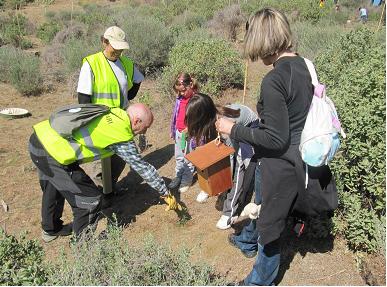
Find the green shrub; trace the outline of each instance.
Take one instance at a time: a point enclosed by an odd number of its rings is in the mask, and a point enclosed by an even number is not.
[[[0,65],[2,68],[0,69],[2,76],[1,81],[11,83],[21,94],[26,95],[36,95],[40,93],[42,89],[43,79],[40,70],[40,62],[38,58],[32,54],[26,53],[19,49],[11,49],[8,47],[0,47]]]
[[[111,26],[111,10],[107,7],[102,7],[96,4],[88,4],[83,7],[84,10],[85,11],[76,15],[73,15],[73,17],[76,16],[76,19],[81,22],[87,25],[90,29],[90,31],[95,32],[95,27],[98,26],[104,26],[102,27]]]
[[[29,3],[31,3],[35,1],[33,0],[8,0],[7,3],[8,6],[14,9],[20,9],[24,6],[25,6]]]
[[[11,13],[7,15],[0,16],[0,41],[3,45],[6,44],[11,44],[16,47],[22,47],[23,41],[26,41],[24,37],[27,33],[27,21],[28,21],[26,17],[19,13]]]
[[[145,74],[152,73],[167,63],[168,53],[173,45],[173,38],[168,28],[161,22],[152,16],[148,17],[144,17],[135,13],[135,11],[126,10],[114,15],[114,18],[118,26],[124,30],[130,46],[128,53],[129,57],[133,59],[139,69]]]
[[[327,46],[331,45],[332,43],[337,42],[344,32],[344,28],[340,26],[336,25],[328,25],[322,30],[320,26],[311,24],[310,22],[297,22],[292,25],[292,30],[296,44],[296,49],[298,53],[302,56],[312,60],[318,55],[325,50]]]
[[[173,47],[169,55],[169,65],[163,71],[161,79],[161,85],[164,92],[170,93],[172,88],[173,83],[180,72],[187,72],[193,75],[199,82],[202,92],[212,95],[219,95],[219,92],[235,84],[242,84],[243,76],[241,59],[238,53],[229,43],[224,40],[218,39],[202,39],[198,38],[180,42]]]
[[[290,0],[284,1],[264,0],[259,1],[252,1],[242,2],[241,5],[242,10],[248,15],[266,7],[272,7],[278,9],[286,14],[290,14],[294,11],[298,11],[298,20],[303,21],[308,21],[312,23],[316,23],[327,14],[329,10],[326,6],[323,10],[319,6],[319,2],[314,0]]]
[[[315,61],[321,82],[327,85],[328,93],[335,102],[342,124],[347,135],[346,139],[342,141],[341,152],[332,163],[340,191],[340,220],[344,220],[344,223],[337,227],[338,231],[344,234],[353,248],[362,250],[375,251],[381,248],[376,243],[381,241],[376,222],[383,222],[381,218],[385,216],[386,207],[385,196],[385,102],[385,68],[385,42],[380,42],[380,36],[375,34],[366,28],[362,28],[344,35],[339,41],[330,45],[325,52],[318,56]]]
[[[17,238],[12,235],[7,235],[0,227],[0,285],[41,285],[46,282],[47,274],[43,265],[43,260],[44,252],[42,247],[37,240],[27,240],[24,234]]]
[[[102,285],[111,285],[150,286],[154,285],[171,286],[214,285],[225,285],[225,281],[217,275],[211,267],[206,264],[192,263],[188,250],[174,250],[161,244],[157,243],[149,236],[145,237],[141,246],[133,246],[133,242],[128,242],[122,235],[120,229],[116,228],[110,228],[104,240],[92,239],[72,247],[71,253],[67,256],[63,255],[59,258],[58,262],[52,269],[47,283],[50,285],[91,285],[95,286]]]
[[[203,15],[197,14],[189,10],[185,10],[182,14],[175,16],[171,24],[172,28],[174,26],[180,26],[185,27],[188,31],[196,29],[200,27],[202,27],[205,22],[205,19]]]
[[[101,48],[100,49],[101,44],[98,38],[93,41],[89,41],[86,39],[81,39],[71,38],[67,40],[65,45],[63,45],[60,54],[60,56],[65,64],[65,71],[67,75],[71,75],[82,67],[82,59],[88,55],[98,52]]]
[[[60,30],[60,25],[55,21],[49,21],[51,22],[47,22],[40,25],[37,31],[37,37],[43,41],[44,43],[48,43],[52,41],[52,40],[55,36]]]

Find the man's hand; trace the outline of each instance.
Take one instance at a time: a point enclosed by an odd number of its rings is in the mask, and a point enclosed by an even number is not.
[[[250,203],[246,205],[241,214],[241,216],[249,216],[250,219],[257,219],[259,216],[260,211],[261,207],[261,205],[258,205],[254,203]]]
[[[163,197],[162,197],[166,203],[167,204],[167,208],[166,206],[165,211],[174,210],[178,211],[176,210],[182,211],[182,206],[177,202],[175,197],[171,194],[169,194]]]

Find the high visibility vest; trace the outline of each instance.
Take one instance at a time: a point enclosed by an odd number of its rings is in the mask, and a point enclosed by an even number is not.
[[[110,107],[119,107],[123,108],[120,100],[121,96],[120,88],[118,80],[106,58],[103,53],[104,52],[101,52],[88,56],[83,59],[83,64],[86,60],[88,62],[91,68],[94,78],[92,89],[93,93],[91,97],[91,103],[103,104]],[[119,59],[125,69],[128,87],[127,87],[129,91],[132,88],[133,84],[134,64],[133,61],[126,57],[122,56]]]
[[[76,161],[83,163],[93,161],[110,156],[114,153],[105,147],[116,143],[125,142],[132,140],[134,136],[133,132],[131,128],[130,120],[125,110],[118,108],[113,108],[110,113],[93,120],[85,126],[75,131],[73,135],[72,139],[66,139],[60,136],[50,125],[49,120],[41,122],[33,126],[36,134],[46,151],[56,160],[61,164],[68,165]]]

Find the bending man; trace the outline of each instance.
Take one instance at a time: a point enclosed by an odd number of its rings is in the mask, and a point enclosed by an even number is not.
[[[108,114],[98,117],[74,132],[70,140],[62,137],[52,128],[47,120],[34,125],[34,132],[30,138],[29,147],[31,159],[38,168],[40,184],[43,192],[42,203],[42,238],[46,243],[60,236],[70,235],[73,230],[77,238],[87,226],[95,229],[101,205],[101,198],[102,194],[92,180],[78,164],[104,158],[116,154],[126,162],[152,187],[159,192],[160,196],[165,199],[171,209],[176,209],[178,205],[173,197],[169,192],[164,181],[153,166],[143,160],[139,154],[133,139],[136,134],[144,134],[153,122],[153,115],[149,108],[142,104],[133,104],[126,110],[114,107]],[[63,225],[62,216],[65,198],[71,206],[74,218],[73,225]]]

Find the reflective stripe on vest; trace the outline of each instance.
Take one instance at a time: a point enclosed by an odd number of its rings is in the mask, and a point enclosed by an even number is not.
[[[116,76],[113,71],[108,61],[102,52],[100,52],[89,56],[83,59],[83,62],[87,61],[88,62],[93,73],[94,79],[92,89],[93,94],[91,98],[92,103],[102,104],[106,105],[110,107],[121,107],[122,109],[120,95],[120,86]],[[129,90],[133,87],[133,82],[134,66],[133,61],[126,57],[122,56],[119,58],[125,70],[126,74],[128,87],[126,88]]]
[[[84,163],[111,156],[114,153],[105,147],[117,143],[129,141],[133,139],[133,133],[131,129],[129,117],[125,111],[119,108],[113,108],[110,113],[100,117],[94,120],[85,126],[73,133],[73,139],[68,140],[60,136],[50,125],[48,120],[38,123],[33,127],[37,136],[47,152],[56,160],[63,165],[67,165],[76,161]]]

